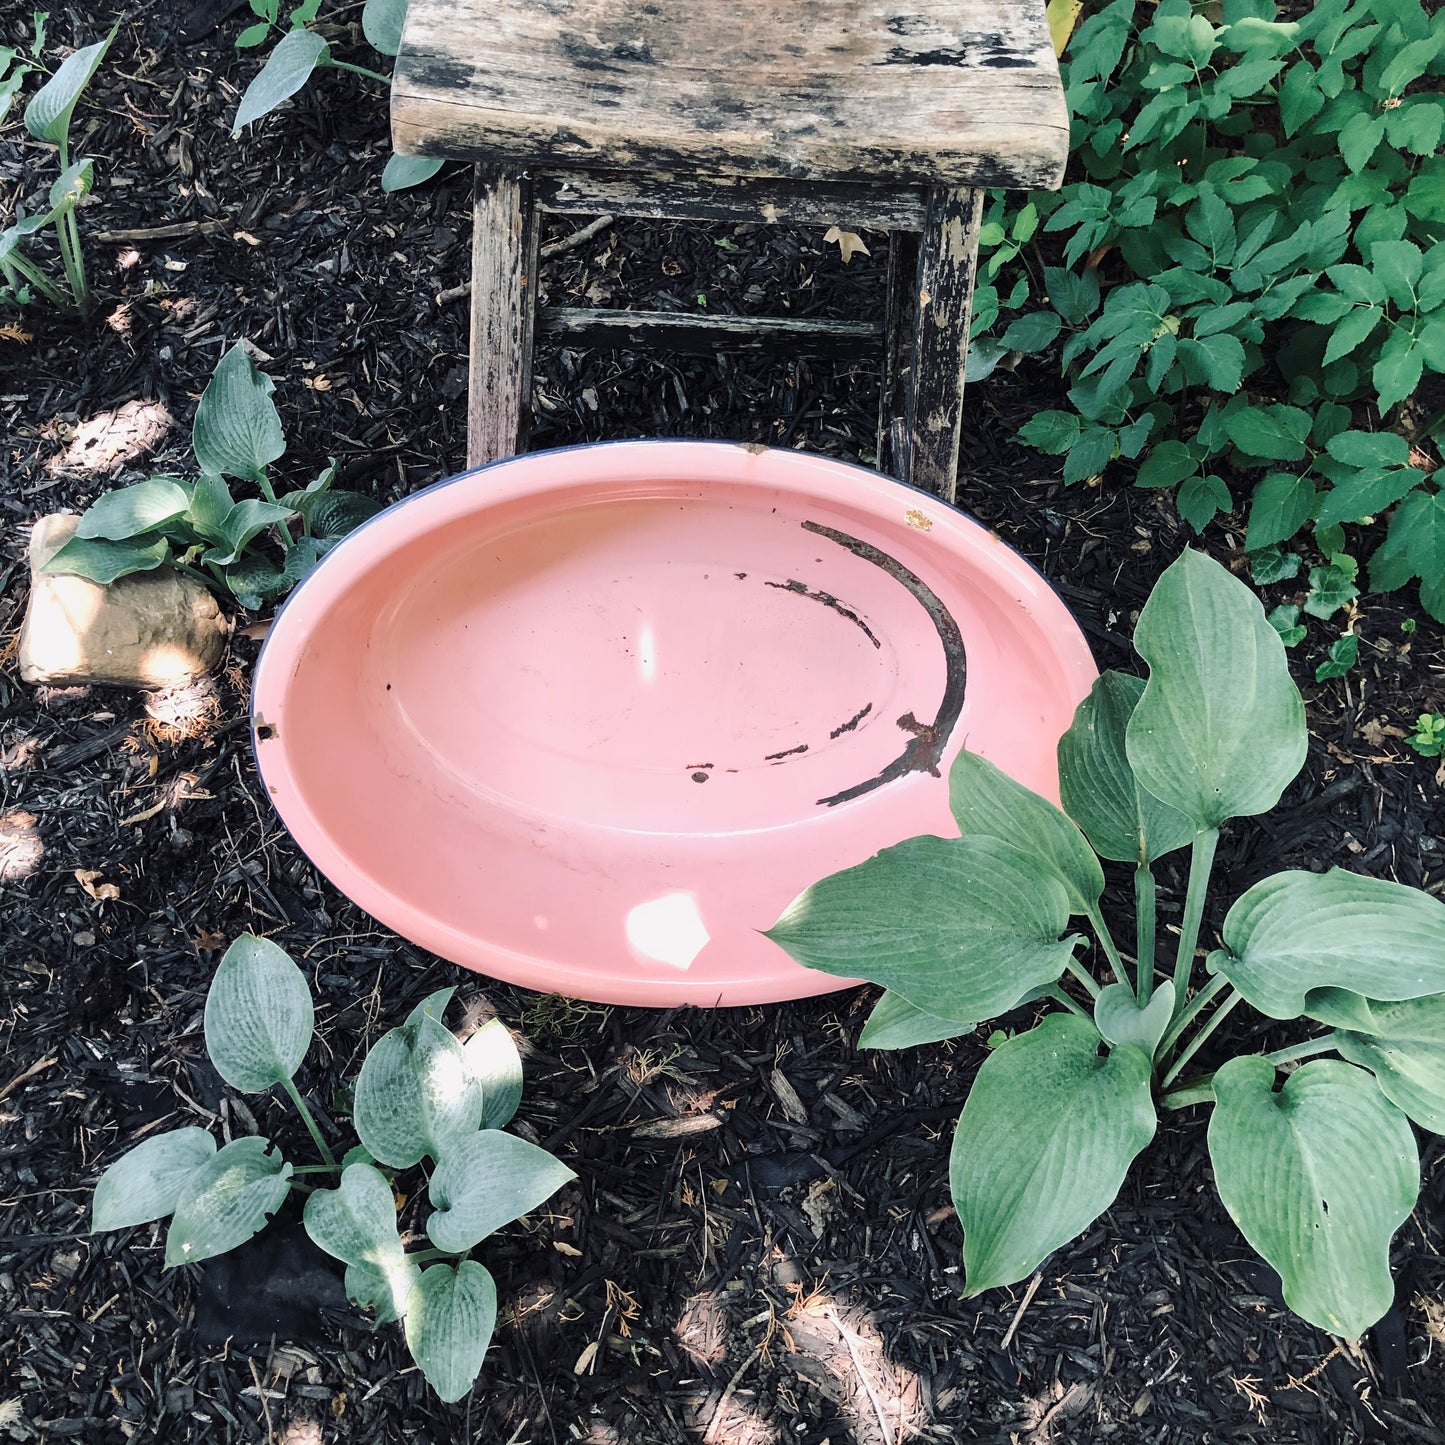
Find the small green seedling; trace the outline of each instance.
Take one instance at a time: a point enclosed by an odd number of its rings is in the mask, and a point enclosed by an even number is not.
[[[293,1080],[313,1039],[314,1006],[304,974],[280,947],[260,937],[244,934],[225,952],[203,1010],[206,1047],[216,1071],[238,1093],[263,1093],[278,1084],[296,1107],[324,1162],[294,1167],[266,1137],[239,1137],[219,1148],[207,1131],[191,1126],[149,1137],[105,1170],[95,1187],[92,1232],[134,1227],[169,1218],[164,1267],[199,1262],[238,1247],[260,1231],[294,1190],[305,1194],[303,1226],[319,1248],[344,1262],[346,1294],[357,1307],[374,1310],[377,1322],[401,1321],[411,1355],[441,1399],[455,1402],[470,1390],[480,1372],[496,1317],[496,1289],[490,1273],[469,1254],[494,1231],[536,1209],[575,1175],[551,1154],[503,1130],[516,1111],[522,1092],[522,1063],[507,1028],[494,1019],[462,1043],[440,1022],[454,988],[431,994],[371,1049],[356,1081],[353,1120],[361,1142],[338,1161]],[[426,1232],[434,1248],[409,1251],[399,1231],[393,1177],[431,1159]]]
[[[1419,755],[1425,757],[1437,757],[1445,753],[1445,714],[1425,712],[1420,714],[1416,721],[1414,733],[1406,737],[1407,744]]]
[[[243,95],[233,122],[233,135],[268,114],[304,87],[316,70],[327,67],[350,71],[390,87],[390,78],[380,72],[335,58],[329,40],[316,27],[322,0],[303,0],[289,11],[284,33]],[[364,37],[382,55],[395,56],[399,50],[408,0],[365,0],[361,20]],[[390,192],[415,186],[435,175],[445,162],[434,158],[391,155],[384,168],[381,182],[383,191]],[[237,48],[248,48],[264,44],[274,29],[280,29],[281,0],[248,0],[257,20],[237,37]]]
[[[957,1036],[1031,998],[1050,997],[1066,1010],[994,1046],[977,1074],[953,1139],[949,1182],[962,1226],[967,1293],[1019,1282],[1108,1208],[1156,1128],[1157,1110],[1213,1104],[1207,1139],[1217,1190],[1245,1238],[1279,1272],[1289,1307],[1319,1327],[1353,1340],[1383,1315],[1395,1296],[1388,1263],[1389,1240],[1413,1209],[1421,1179],[1412,1121],[1445,1132],[1445,905],[1421,890],[1341,870],[1281,872],[1250,887],[1229,909],[1200,979],[1194,965],[1220,825],[1271,810],[1306,758],[1306,715],[1279,636],[1251,590],[1204,554],[1187,550],[1161,577],[1138,619],[1134,645],[1149,667],[1148,681],[1113,671],[1099,678],[1058,747],[1062,811],[968,751],[957,757],[949,783],[960,838],[914,837],[807,889],[768,934],[803,965],[885,986],[859,1044],[890,1049]],[[1235,1056],[1194,1077],[1185,1071],[1221,1023],[1243,1001],[1276,1022],[1304,1018],[1329,1030],[1270,1053]],[[1173,974],[1156,982],[1155,860],[1186,845],[1193,850]],[[1103,858],[1132,865],[1137,908],[1134,958],[1122,956],[1102,914]],[[1084,937],[1067,929],[1076,914],[1093,926],[1114,978],[1099,982],[1076,955]]]
[[[218,594],[254,611],[288,591],[347,533],[378,510],[378,503],[360,494],[332,489],[334,462],[303,490],[277,496],[266,469],[286,451],[280,418],[272,398],[274,385],[237,343],[224,355],[200,399],[193,425],[193,450],[202,475],[194,483],[162,475],[101,496],[82,516],[73,538],[57,551],[44,568],[45,572],[76,574],[100,583],[167,565],[194,576]],[[235,500],[226,481],[227,476],[254,484],[262,496]],[[282,555],[276,560],[261,550],[262,538],[271,537]]]
[[[60,309],[86,313],[91,306],[76,211],[94,185],[95,165],[91,159],[70,160],[69,125],[81,95],[99,67],[119,28],[119,21],[104,39],[72,53],[31,99],[24,113],[24,125],[34,138],[57,150],[60,173],[49,189],[45,213],[27,216],[18,205],[14,223],[0,234],[0,302],[27,305],[38,295]],[[0,121],[4,117],[27,73],[36,67],[7,47],[0,47]],[[64,285],[47,274],[40,262],[25,252],[26,240],[50,225],[54,229],[64,275]],[[34,51],[38,55],[45,31],[38,15]]]
[[[1356,634],[1348,633],[1333,641],[1329,649],[1327,659],[1316,666],[1315,677],[1316,682],[1322,682],[1345,676],[1355,665],[1358,659],[1358,650],[1359,640]]]

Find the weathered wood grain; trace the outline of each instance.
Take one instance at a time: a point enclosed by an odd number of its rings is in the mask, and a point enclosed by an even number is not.
[[[888,6],[861,0],[736,0],[706,8],[676,0],[411,0],[392,85],[392,137],[399,153],[475,158],[511,168],[696,170],[749,176],[961,187],[1055,186],[1061,178],[1068,143],[1068,124],[1041,0],[904,0]]]
[[[561,174],[542,173],[534,178],[536,203],[543,211],[570,214],[608,213],[682,221],[723,221],[828,226],[837,225],[845,229],[920,230],[926,214],[927,192],[923,187],[875,188],[866,184],[789,182],[785,180],[673,174],[634,176],[572,172]]]
[[[543,334],[566,337],[572,344],[619,347],[642,351],[667,350],[706,355],[718,351],[765,351],[788,347],[792,352],[820,356],[856,356],[877,348],[883,328],[875,323],[810,318],[729,316],[590,308],[548,307],[539,311],[538,328]]]
[[[476,466],[524,451],[530,414],[532,336],[536,311],[535,289],[539,228],[538,213],[532,204],[530,181],[477,167],[473,213],[470,369],[468,413],[468,466]]]

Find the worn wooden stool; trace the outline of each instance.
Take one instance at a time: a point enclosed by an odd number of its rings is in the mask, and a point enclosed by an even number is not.
[[[981,187],[1054,187],[1062,177],[1069,127],[1041,0],[785,0],[411,0],[392,87],[392,132],[398,153],[476,160],[468,451],[473,466],[525,447],[534,329],[642,348],[692,347],[701,335],[722,347],[782,342],[796,351],[859,350],[876,340],[885,351],[878,464],[903,479],[953,500]],[[886,315],[877,323],[536,308],[539,220],[547,212],[832,225],[893,231]]]

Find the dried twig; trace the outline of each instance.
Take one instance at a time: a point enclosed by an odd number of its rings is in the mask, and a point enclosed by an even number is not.
[[[1022,1299],[1006,1332],[1000,1343],[1000,1350],[1007,1350],[1012,1341],[1024,1314],[1041,1284],[1042,1275],[1039,1271],[1031,1279]]]

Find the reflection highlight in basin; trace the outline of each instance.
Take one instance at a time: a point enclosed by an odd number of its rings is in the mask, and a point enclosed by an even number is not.
[[[695,894],[683,892],[665,894],[636,906],[627,915],[625,929],[627,940],[634,953],[643,959],[667,964],[680,970],[687,970],[710,940],[710,935],[702,919]]]

